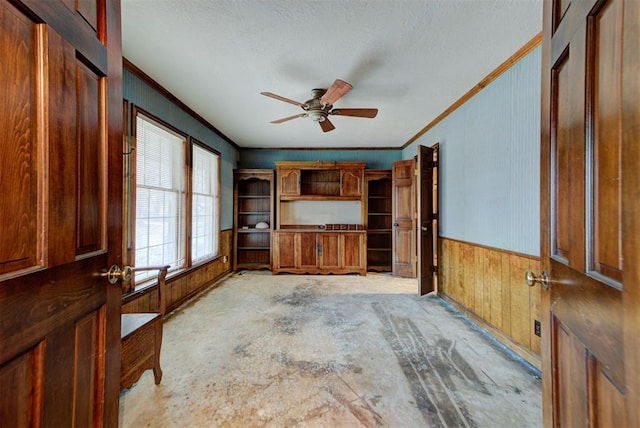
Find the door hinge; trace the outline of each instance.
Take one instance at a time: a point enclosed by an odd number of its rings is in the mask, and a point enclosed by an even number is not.
[[[433,274],[437,274],[438,272],[438,266],[433,265],[431,269]]]
[[[438,213],[433,213],[432,216],[432,220],[438,220]]]
[[[431,164],[432,167],[435,168],[439,167],[439,161],[433,161]]]

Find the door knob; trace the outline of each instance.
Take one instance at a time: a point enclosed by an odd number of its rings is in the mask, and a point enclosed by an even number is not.
[[[122,268],[114,264],[104,276],[106,276],[109,283],[114,284],[118,282],[118,280],[125,282],[129,281],[133,273],[131,266],[126,266]]]
[[[394,228],[395,227],[398,227],[400,225],[397,223],[393,223]]]
[[[428,227],[424,226],[421,226],[421,230],[426,232],[428,231]]]
[[[544,290],[547,290],[551,281],[546,271],[542,271],[540,276],[537,276],[530,270],[525,273],[525,278],[529,286],[532,287],[537,283],[541,285]]]

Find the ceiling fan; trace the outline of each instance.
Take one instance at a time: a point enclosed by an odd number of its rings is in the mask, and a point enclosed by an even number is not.
[[[303,103],[292,100],[270,92],[260,92],[263,95],[301,107],[305,112],[273,121],[270,122],[276,124],[285,122],[296,118],[309,117],[313,122],[318,122],[323,131],[326,132],[336,129],[329,119],[329,115],[336,115],[367,118],[375,118],[379,109],[371,108],[333,108],[333,104],[347,93],[354,87],[345,81],[338,79],[327,89],[312,89],[312,98]]]

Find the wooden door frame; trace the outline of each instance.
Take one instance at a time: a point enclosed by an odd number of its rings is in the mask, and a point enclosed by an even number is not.
[[[625,259],[623,278],[624,289],[623,298],[624,353],[627,403],[627,426],[640,426],[640,329],[638,321],[640,317],[640,245],[630,237],[640,237],[640,175],[637,171],[640,164],[640,145],[637,140],[640,133],[640,82],[637,72],[640,68],[640,1],[630,1],[625,3],[625,15],[623,39],[623,67],[636,71],[623,73],[622,114],[623,127],[622,178],[622,215],[623,229],[629,237],[623,240],[623,252]]]
[[[124,219],[123,190],[124,186],[123,155],[127,150],[128,141],[124,138],[123,101],[123,76],[121,14],[121,0],[106,1],[107,35],[108,84],[107,89],[108,108],[107,115],[107,170],[108,174],[107,195],[107,228],[108,266],[123,266],[124,248],[123,223]],[[105,399],[103,423],[105,427],[118,427],[120,382],[120,337],[122,294],[120,282],[115,286],[110,286],[107,295],[107,324],[105,373],[118,374],[118,376],[105,376],[105,397],[116,397],[116,400]]]

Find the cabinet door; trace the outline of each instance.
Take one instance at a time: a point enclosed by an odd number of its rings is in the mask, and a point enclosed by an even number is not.
[[[285,196],[296,196],[300,195],[300,170],[296,169],[283,169],[278,171],[279,194]]]
[[[340,268],[340,243],[341,233],[318,233],[319,245],[319,264],[320,268]]]
[[[274,245],[274,270],[283,269],[291,269],[296,267],[295,246],[297,233],[291,232],[279,232],[275,234]]]
[[[365,241],[366,235],[363,233],[341,233],[341,240],[340,250],[341,256],[341,267],[347,269],[364,269],[366,265],[365,257],[366,253],[366,245]]]
[[[341,180],[340,191],[341,196],[361,196],[362,192],[363,174],[363,170],[359,169],[342,169],[341,172]]]
[[[310,268],[317,268],[318,264],[318,249],[317,234],[314,232],[297,232],[295,248],[298,255],[296,267],[301,269]]]

